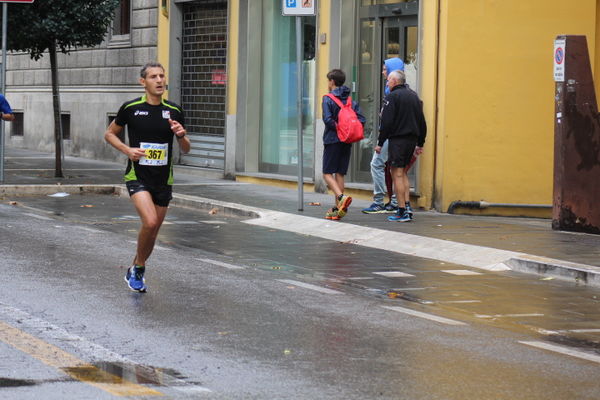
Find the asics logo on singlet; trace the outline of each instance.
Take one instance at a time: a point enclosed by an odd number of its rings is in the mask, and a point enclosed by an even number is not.
[[[139,115],[141,116],[145,116],[149,115],[149,112],[147,111],[140,110],[136,110],[134,114],[135,116]]]

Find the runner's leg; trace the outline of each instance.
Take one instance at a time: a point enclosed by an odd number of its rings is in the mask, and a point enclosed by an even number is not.
[[[168,208],[155,205],[152,200],[151,194],[146,191],[140,191],[131,196],[131,198],[140,217],[142,226],[141,227],[138,236],[137,250],[135,264],[145,266],[146,261],[150,256],[153,250],[158,233],[166,215]]]

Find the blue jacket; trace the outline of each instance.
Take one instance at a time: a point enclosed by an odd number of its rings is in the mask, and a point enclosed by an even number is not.
[[[12,114],[13,112],[8,102],[4,96],[2,95],[0,95],[0,112],[4,114]]]
[[[331,144],[341,142],[338,138],[336,129],[338,114],[340,109],[336,103],[332,99],[325,95],[322,102],[323,120],[325,125],[325,129],[323,135],[323,144]],[[340,99],[343,104],[345,104],[351,92],[349,88],[345,86],[341,86],[332,90],[332,94]],[[362,114],[358,102],[354,101],[352,103],[352,107],[356,114],[360,122],[364,125],[367,119]]]
[[[404,71],[404,64],[403,60],[397,57],[393,57],[395,58],[390,58],[385,60],[384,62],[388,75],[393,71],[398,70]],[[387,85],[385,85],[384,92],[385,95],[387,95],[391,92]]]

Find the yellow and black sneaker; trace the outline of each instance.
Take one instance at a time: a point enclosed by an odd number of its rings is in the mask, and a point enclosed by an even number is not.
[[[326,213],[326,214],[325,218],[331,220],[339,220],[340,218],[339,214],[338,216],[339,211],[338,209],[334,207],[335,208],[330,208]]]
[[[339,196],[338,201],[337,207],[338,209],[338,216],[341,218],[345,216],[352,201],[352,197],[343,194]]]

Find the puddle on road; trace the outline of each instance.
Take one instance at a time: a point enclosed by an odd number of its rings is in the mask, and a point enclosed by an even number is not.
[[[63,371],[78,380],[83,382],[96,383],[121,384],[125,382],[163,386],[171,386],[175,380],[187,378],[175,370],[141,365],[109,362],[99,362],[99,363],[83,365],[83,366],[63,368]]]

